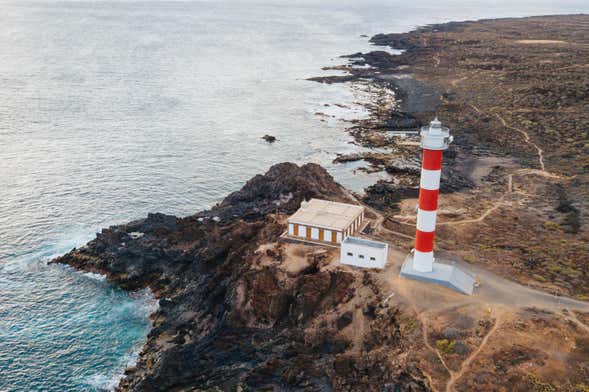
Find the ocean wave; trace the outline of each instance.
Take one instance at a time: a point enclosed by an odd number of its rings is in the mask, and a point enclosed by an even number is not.
[[[81,276],[85,278],[99,282],[106,282],[106,275],[101,274],[93,272],[84,271],[78,270],[74,268],[71,266],[64,264],[58,264],[57,267],[62,269],[74,275]],[[50,260],[46,260],[47,263]]]
[[[123,372],[119,372],[115,374],[108,374],[98,373],[91,376],[86,380],[86,384],[100,391],[113,391],[123,378],[125,377]],[[139,346],[130,353],[125,356],[122,362],[125,364],[124,369],[135,366],[137,362],[139,355],[142,346]]]
[[[91,376],[86,380],[86,384],[92,387],[97,390],[102,391],[113,391],[120,381],[123,376],[122,374],[111,376],[104,374],[95,374]]]
[[[152,291],[148,288],[136,291],[129,293],[130,297],[140,302],[141,309],[145,311],[148,316],[156,312],[159,308],[159,300],[154,296]]]
[[[100,281],[102,282],[106,280],[106,276],[98,273],[90,272],[81,272],[82,275],[93,280]]]
[[[143,342],[134,346],[131,352],[122,357],[121,364],[122,364],[120,372],[113,374],[96,373],[86,379],[86,384],[100,391],[114,391],[117,386],[125,376],[124,372],[126,368],[134,367],[137,363],[139,356],[144,345]],[[159,307],[159,303],[155,298],[149,289],[145,289],[130,293],[139,296],[141,300],[145,300],[143,307],[148,315],[156,311]]]

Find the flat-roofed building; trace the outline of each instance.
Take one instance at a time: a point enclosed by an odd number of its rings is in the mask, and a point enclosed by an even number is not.
[[[340,263],[366,268],[375,268],[382,269],[385,267],[388,255],[388,244],[383,242],[375,241],[351,236],[346,238],[345,238],[341,245],[340,258]]]
[[[288,219],[288,236],[313,241],[337,244],[341,243],[347,237],[357,232],[361,227],[364,217],[364,208],[361,206],[318,199],[311,199],[310,201],[302,202],[299,210]]]

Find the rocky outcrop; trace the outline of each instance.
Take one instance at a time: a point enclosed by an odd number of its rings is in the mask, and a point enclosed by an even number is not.
[[[372,67],[381,68],[392,68],[406,64],[398,61],[398,57],[391,54],[385,51],[371,51],[373,52],[361,53],[357,53],[349,55],[341,56],[343,58],[349,58],[352,65],[360,66],[364,66],[368,65]]]
[[[256,249],[262,244],[275,242],[285,228],[277,218],[276,213],[290,214],[296,210],[303,199],[317,197],[343,201],[348,199],[347,194],[322,167],[312,164],[301,166],[286,163],[272,166],[266,174],[254,177],[239,191],[231,194],[213,209],[184,218],[152,213],[145,219],[105,229],[86,245],[54,260],[84,270],[106,274],[108,279],[129,290],[149,287],[159,299],[160,307],[152,316],[153,326],[136,366],[128,369],[118,389],[128,391],[213,390],[305,390],[309,391],[354,390],[380,391],[397,385],[404,390],[422,391],[427,389],[418,370],[399,362],[384,360],[378,349],[379,329],[383,329],[383,340],[393,353],[400,352],[398,331],[394,317],[383,313],[384,321],[372,329],[368,352],[375,352],[366,358],[348,353],[350,341],[338,331],[347,322],[343,310],[340,323],[316,323],[326,312],[335,312],[355,296],[356,276],[342,270],[327,270],[317,263],[296,273],[286,274],[278,268],[281,255],[271,250],[265,253],[275,258],[277,263],[261,266],[256,263]]]
[[[199,214],[202,216],[217,217],[222,220],[243,219],[258,219],[266,217],[271,212],[293,213],[300,205],[301,201],[310,199],[314,197],[343,201],[349,200],[345,192],[320,165],[309,163],[300,168],[292,163],[282,163],[271,167],[265,175],[258,175],[249,180],[242,189],[229,195],[219,204],[210,211]]]
[[[273,143],[278,140],[277,139],[276,137],[268,134],[265,135],[261,138],[268,143]]]

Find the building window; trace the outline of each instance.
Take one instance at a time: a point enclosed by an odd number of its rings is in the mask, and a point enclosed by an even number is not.
[[[311,230],[310,235],[311,239],[318,240],[319,238],[319,229],[317,228],[311,228]]]
[[[335,233],[329,230],[324,230],[324,241],[329,242],[335,242]]]
[[[375,261],[376,260],[375,257],[370,257],[371,262],[372,261]]]
[[[347,256],[353,256],[353,253],[349,252],[347,252]]]
[[[364,259],[365,258],[364,255],[360,255],[358,256],[360,259]]]
[[[303,225],[298,225],[297,230],[297,236],[301,237],[305,237],[306,235],[306,227]]]

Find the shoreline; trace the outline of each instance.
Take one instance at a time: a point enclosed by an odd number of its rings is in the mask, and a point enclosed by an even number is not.
[[[571,44],[564,40],[509,40],[503,37],[494,38],[486,29],[518,22],[520,32],[510,34],[524,35],[527,22],[532,29],[538,29],[536,20],[545,23],[562,20],[582,21],[587,15],[575,14],[516,18],[486,19],[424,26],[407,33],[379,34],[369,39],[375,46],[375,51],[342,56],[350,59],[350,64],[335,68],[349,72],[345,82],[371,83],[380,88],[390,88],[400,97],[401,103],[397,111],[373,111],[370,119],[358,122],[350,132],[357,142],[364,147],[385,146],[394,150],[389,154],[368,153],[339,156],[335,160],[363,160],[371,171],[385,171],[396,176],[397,181],[381,181],[367,189],[363,202],[393,216],[409,216],[407,202],[417,197],[420,149],[415,147],[416,137],[409,137],[410,143],[406,143],[400,138],[382,138],[387,132],[417,129],[437,115],[450,126],[457,138],[445,157],[441,192],[445,194],[467,194],[481,188],[481,179],[488,170],[507,170],[506,181],[516,184],[514,178],[523,173],[547,178],[582,181],[571,189],[572,197],[566,195],[569,184],[560,184],[556,194],[552,193],[549,197],[559,203],[565,232],[577,233],[581,225],[579,209],[585,206],[581,183],[587,183],[584,168],[559,164],[568,152],[563,150],[547,155],[541,139],[534,139],[537,127],[547,117],[538,111],[539,120],[525,120],[517,125],[509,125],[506,115],[498,113],[498,107],[491,108],[491,113],[484,113],[472,98],[479,97],[486,99],[487,92],[476,84],[472,91],[460,91],[463,84],[468,83],[472,74],[481,80],[486,72],[490,77],[509,72],[515,75],[522,71],[513,56],[521,57],[526,51],[535,57],[538,44],[543,51],[564,48],[579,50],[578,59],[583,50],[582,44]],[[499,40],[488,45],[507,45],[507,53],[494,56],[486,52],[481,40],[465,41],[461,34],[470,29],[491,39]],[[555,134],[564,134],[572,121],[588,121],[579,111],[561,120],[555,116],[554,121],[566,121],[563,129],[549,130]],[[516,281],[556,293],[567,294],[559,287],[546,287],[542,281],[523,280],[517,273]],[[587,106],[575,91],[574,82],[565,81],[573,91],[567,102],[580,108]],[[474,51],[480,66],[474,60],[462,71],[461,56],[471,55],[468,50]],[[383,46],[404,51],[396,56],[379,50]],[[310,79],[317,82],[336,83],[340,80],[329,77]],[[402,233],[413,235],[404,229],[405,222],[392,223]],[[539,35],[563,34],[558,29],[553,31],[533,31]],[[489,198],[498,198],[496,189],[485,189]],[[585,153],[582,148],[574,147],[581,161]],[[534,103],[541,108],[543,98],[534,98]],[[450,213],[448,224],[456,220],[456,213]],[[571,140],[565,136],[559,140],[571,145]],[[487,188],[500,186],[501,179]],[[558,88],[547,81],[547,89]],[[546,225],[556,217],[546,217]],[[472,97],[465,100],[456,93]],[[456,209],[465,202],[458,199]],[[461,49],[457,44],[474,47]],[[524,85],[521,89],[524,95],[528,87]],[[546,60],[545,64],[553,64],[555,60]],[[549,72],[535,69],[527,72]],[[589,288],[585,288],[581,294],[585,296]],[[499,86],[508,81],[499,79]],[[451,59],[456,52],[458,60]],[[568,78],[582,76],[578,73]],[[582,138],[576,145],[583,145]],[[446,56],[441,64],[440,56]],[[526,187],[528,180],[522,179]],[[495,66],[491,61],[499,61]],[[588,139],[586,131],[583,138]]]
[[[153,326],[136,366],[127,370],[116,390],[154,390],[185,387],[266,387],[321,388],[328,376],[331,387],[360,386],[364,381],[348,368],[371,367],[381,357],[359,358],[345,356],[351,344],[339,335],[331,336],[329,327],[314,326],[311,337],[301,336],[299,330],[346,301],[357,276],[349,271],[320,267],[316,273],[288,276],[277,267],[259,265],[258,245],[274,241],[282,230],[284,216],[294,211],[302,199],[311,196],[346,200],[348,196],[323,169],[315,165],[293,166],[278,164],[263,176],[257,176],[212,209],[184,218],[152,213],[145,219],[105,229],[84,249],[75,250],[55,260],[91,272],[106,273],[109,279],[127,290],[149,286],[162,305],[153,315]],[[505,175],[521,183],[521,170],[537,171],[533,153],[520,142],[506,151],[497,150],[502,145],[460,125],[462,98],[439,81],[449,75],[428,75],[425,70],[442,69],[444,63],[428,45],[420,46],[418,41],[425,35],[428,39],[486,23],[504,23],[522,19],[507,18],[433,25],[407,33],[377,35],[371,39],[387,45],[405,46],[403,54],[393,56],[385,52],[353,55],[355,65],[369,64],[373,68],[350,68],[353,80],[368,79],[382,87],[395,86],[403,101],[400,112],[391,114],[390,108],[375,112],[374,118],[357,122],[350,133],[366,147],[393,146],[393,153],[367,156],[372,167],[392,173],[397,183],[381,181],[369,188],[362,201],[383,212],[388,228],[404,233],[412,226],[407,204],[416,196],[416,148],[383,137],[383,132],[398,129],[412,129],[427,122],[437,108],[456,126],[457,142],[446,161],[446,188],[441,190],[458,206],[474,202],[484,205],[501,194]],[[394,369],[373,370],[369,384],[384,386],[391,377],[413,390],[428,390],[434,370],[418,365],[419,361],[396,359]],[[404,324],[397,320],[388,326],[380,323],[390,317],[390,308],[375,313],[371,330],[397,356],[399,347],[418,349],[390,330],[391,326],[401,330]],[[480,260],[467,260],[468,254],[455,252],[464,244],[447,242],[459,235],[449,224],[440,231],[440,251],[480,265]],[[448,223],[466,221],[475,210],[460,212],[455,209],[444,213]],[[536,280],[531,286],[563,294],[564,287]],[[383,77],[400,71],[417,75],[416,81]],[[504,276],[515,272],[501,264],[490,270]],[[329,364],[313,369],[308,364],[325,355]],[[392,242],[402,250],[410,246],[405,238],[391,238]],[[493,236],[504,227],[489,227],[485,236]],[[146,233],[146,238],[129,238],[131,232]],[[577,208],[569,202],[568,217]],[[546,197],[553,197],[556,191],[549,188]],[[396,312],[407,312],[399,302]],[[332,282],[327,288],[320,285],[322,281]],[[503,213],[513,217],[517,213],[510,210]],[[233,346],[249,339],[252,343]],[[477,119],[466,117],[469,125]],[[521,18],[535,21],[543,17]],[[399,88],[404,82],[408,92]],[[507,155],[516,163],[505,161]],[[508,194],[504,199],[520,196]],[[475,187],[483,193],[472,193]],[[473,163],[473,158],[485,164]],[[334,82],[333,76],[324,81]],[[281,196],[290,194],[288,201]]]

